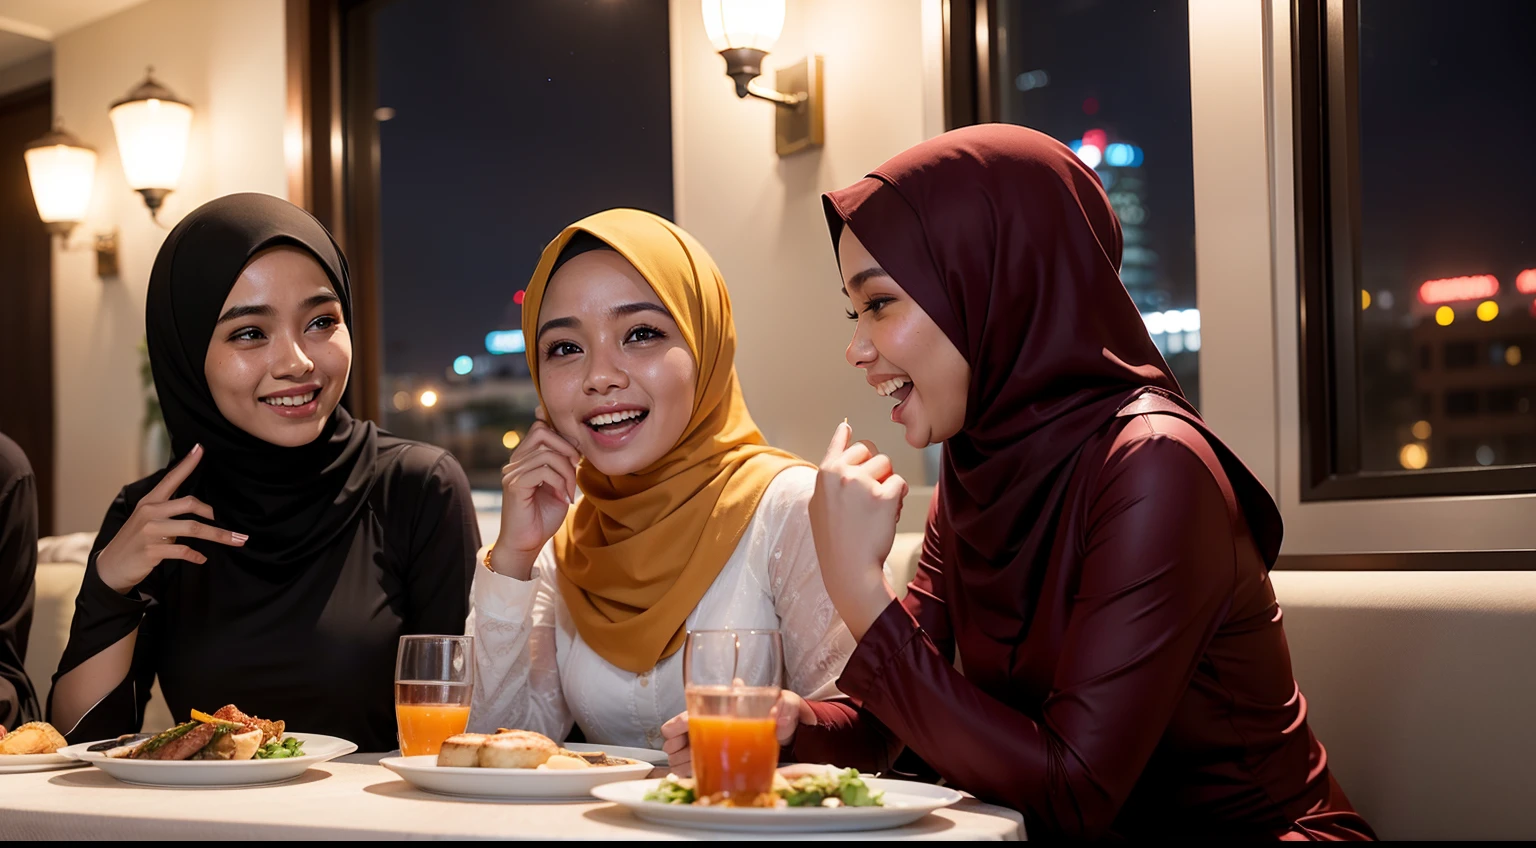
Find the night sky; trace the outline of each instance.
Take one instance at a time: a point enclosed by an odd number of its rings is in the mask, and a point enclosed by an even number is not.
[[[1092,128],[1104,129],[1110,140],[1138,144],[1146,152],[1141,174],[1147,184],[1145,201],[1149,244],[1158,254],[1162,288],[1168,292],[1168,309],[1195,306],[1194,218],[1188,23],[1188,3],[1184,0],[1008,0],[1001,5],[1001,19],[1006,31],[1007,58],[999,72],[1004,119],[1040,130],[1066,143]],[[1048,84],[1021,92],[1016,82],[1019,73],[1045,70]],[[1088,115],[1083,105],[1094,100],[1098,111]]]
[[[1429,0],[1360,0],[1360,110],[1362,266],[1367,287],[1391,289],[1410,299],[1424,280],[1491,272],[1510,291],[1517,271],[1536,266],[1536,244],[1531,243],[1536,199],[1536,3],[1529,0],[1467,0],[1454,4]]]
[[[510,298],[528,282],[542,248],[568,223],[605,208],[631,205],[671,218],[673,201],[668,20],[666,0],[541,0],[534,2],[443,2],[439,0],[393,0],[375,12],[378,106],[394,109],[394,117],[381,124],[382,283],[385,374],[416,373],[438,378],[459,354],[482,355],[487,331],[520,327],[520,309]]]

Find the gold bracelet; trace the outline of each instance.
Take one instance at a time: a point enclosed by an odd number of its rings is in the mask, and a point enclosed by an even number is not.
[[[483,564],[486,569],[494,573],[495,570],[491,563],[491,555],[494,548],[494,542],[487,549],[486,553],[483,559]]]

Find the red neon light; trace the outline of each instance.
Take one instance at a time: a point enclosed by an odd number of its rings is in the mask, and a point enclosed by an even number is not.
[[[1522,270],[1516,277],[1516,287],[1519,292],[1529,294],[1536,293],[1536,268]]]
[[[1107,133],[1101,129],[1091,129],[1083,133],[1082,140],[1083,146],[1093,146],[1099,148],[1101,151],[1107,148]]]
[[[1493,297],[1499,290],[1499,281],[1492,275],[1484,274],[1427,281],[1420,286],[1419,298],[1423,304],[1436,304]]]
[[[513,298],[514,303],[520,306],[524,303],[526,292],[525,290],[520,290],[514,293]]]

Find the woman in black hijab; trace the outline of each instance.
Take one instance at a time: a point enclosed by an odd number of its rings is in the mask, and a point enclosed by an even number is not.
[[[479,538],[466,477],[454,458],[439,448],[400,439],[354,419],[339,404],[351,364],[351,301],[346,262],[326,230],[309,213],[273,196],[240,193],[215,200],[194,211],[171,231],[152,269],[146,308],[147,341],[155,382],[176,459],[168,468],[124,488],[109,509],[90,556],[70,635],[49,699],[49,716],[75,742],[140,730],[155,677],[175,717],[232,703],[249,713],[284,720],[295,730],[341,736],[372,752],[396,748],[392,664],[401,634],[461,634]]]

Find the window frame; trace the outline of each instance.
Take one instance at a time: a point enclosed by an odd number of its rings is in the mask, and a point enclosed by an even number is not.
[[[1189,0],[1198,279],[1221,279],[1223,286],[1198,286],[1197,297],[1202,316],[1202,415],[1275,495],[1287,528],[1278,568],[1305,570],[1536,570],[1536,495],[1524,495],[1302,500],[1302,444],[1307,420],[1302,389],[1302,293],[1297,209],[1293,4],[1304,0],[1264,0],[1256,5],[1218,0]],[[976,91],[962,75],[976,74],[975,58],[953,43],[975,25],[974,8],[993,0],[926,0],[943,5],[945,126],[955,126],[956,102],[976,110]]]
[[[1303,416],[1301,497],[1302,502],[1415,497],[1530,494],[1536,491],[1536,465],[1378,472],[1361,470],[1359,439],[1342,437],[1359,431],[1361,399],[1357,349],[1361,312],[1357,305],[1361,267],[1361,201],[1358,72],[1358,0],[1292,0],[1291,26],[1297,267],[1300,275],[1299,295],[1301,372],[1300,404]]]
[[[348,258],[353,306],[353,371],[342,403],[355,418],[378,421],[381,417],[382,335],[378,274],[377,126],[357,103],[349,110],[343,85],[344,74],[372,85],[370,57],[348,50],[348,26],[356,26],[363,8],[382,0],[285,0],[287,71],[287,95],[285,128],[290,200],[313,214],[332,234]]]

